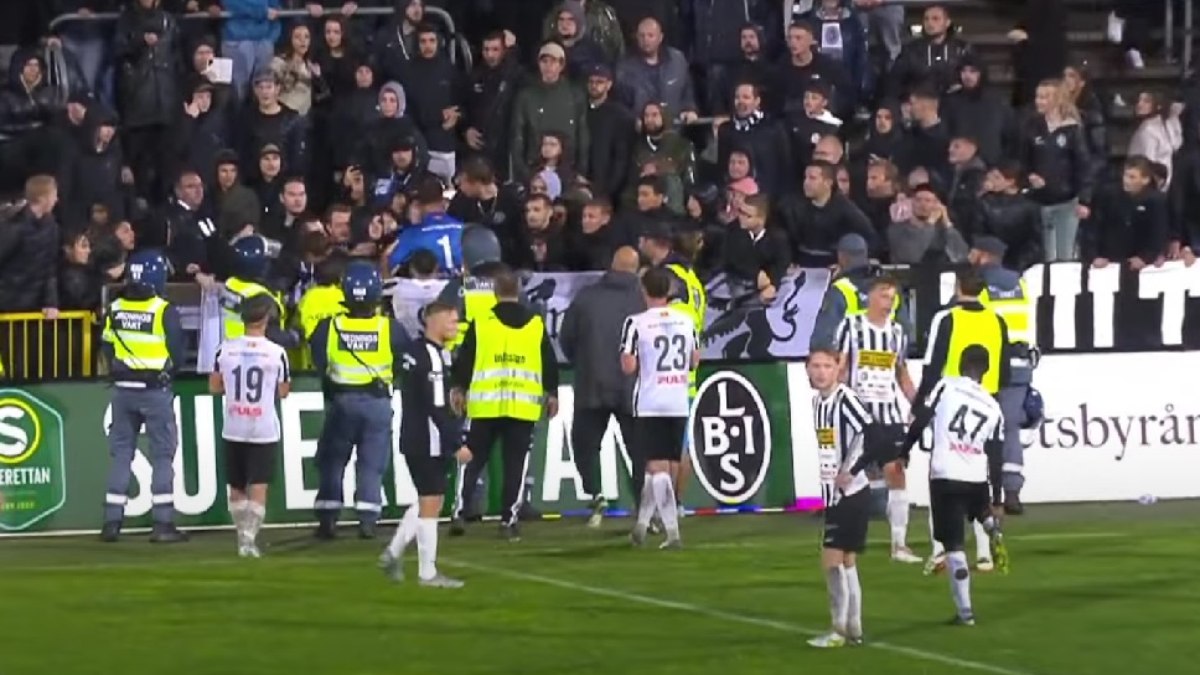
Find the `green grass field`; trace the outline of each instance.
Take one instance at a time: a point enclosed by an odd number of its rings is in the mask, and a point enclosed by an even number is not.
[[[1009,576],[975,575],[972,587],[979,623],[974,629],[944,626],[953,611],[945,576],[923,577],[919,566],[902,566],[886,560],[886,523],[872,523],[872,549],[861,564],[868,647],[813,651],[803,641],[827,625],[824,581],[817,568],[817,521],[808,515],[732,516],[685,519],[683,551],[632,550],[626,542],[627,520],[610,520],[597,532],[577,521],[528,524],[521,543],[500,542],[491,523],[478,524],[461,540],[442,536],[442,570],[468,582],[459,592],[418,588],[412,550],[406,585],[391,585],[373,566],[383,542],[361,542],[347,535],[336,543],[314,544],[302,530],[268,530],[266,557],[252,562],[235,558],[232,533],[205,533],[178,547],[155,547],[133,534],[115,546],[81,538],[0,540],[2,634],[0,672],[6,675],[109,673],[392,675],[400,673],[645,674],[835,673],[1160,674],[1193,672],[1200,651],[1199,508],[1195,501],[1143,505],[1040,506],[1008,524],[1014,571]],[[924,511],[915,511],[911,528],[916,550],[925,553]]]

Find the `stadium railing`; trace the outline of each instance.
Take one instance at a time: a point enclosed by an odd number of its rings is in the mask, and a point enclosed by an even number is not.
[[[54,319],[48,319],[40,312],[0,313],[0,378],[13,382],[90,378],[96,373],[95,346],[98,335],[97,316],[89,311],[63,311]]]

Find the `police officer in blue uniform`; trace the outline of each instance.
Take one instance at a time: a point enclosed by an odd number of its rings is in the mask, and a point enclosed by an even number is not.
[[[355,508],[358,513],[360,539],[374,539],[382,504],[382,480],[392,452],[393,434],[391,397],[394,374],[399,372],[408,341],[406,333],[394,319],[381,315],[382,281],[375,265],[365,261],[354,261],[347,267],[342,284],[347,314],[322,320],[311,335],[310,346],[315,369],[323,374],[322,385],[326,393],[327,413],[316,458],[320,478],[318,492],[314,506],[318,521],[317,538],[330,539],[335,537],[338,516],[343,506],[343,475],[352,453],[357,447]]]
[[[1002,262],[1007,247],[1000,239],[990,236],[980,236],[974,240],[969,259],[986,285],[986,289],[979,299],[981,304],[1003,317],[1007,326],[1010,345],[1010,378],[996,396],[1005,418],[1005,435],[1002,472],[1003,501],[1005,512],[1011,515],[1019,515],[1024,509],[1020,499],[1020,492],[1024,484],[1023,467],[1023,446],[1020,441],[1019,430],[1033,424],[1026,412],[1027,400],[1035,394],[1031,388],[1033,370],[1037,362],[1036,337],[1033,333],[1033,314],[1036,310],[1035,304],[1020,273],[1003,267]],[[1035,403],[1030,403],[1031,409],[1040,408],[1040,394]]]
[[[281,294],[270,287],[269,280],[272,260],[278,256],[280,249],[279,243],[255,234],[238,239],[232,245],[234,274],[225,280],[220,296],[223,315],[223,334],[225,339],[233,339],[241,336],[244,332],[241,316],[241,306],[244,301],[258,295],[267,295],[276,303],[275,319],[267,326],[266,338],[287,349],[294,349],[300,345],[300,337],[297,331],[283,329],[286,308]]]
[[[186,542],[188,536],[176,528],[173,494],[174,482],[173,460],[177,449],[178,433],[174,411],[173,374],[185,356],[185,339],[178,312],[164,297],[170,271],[166,258],[157,250],[144,250],[133,253],[127,262],[128,282],[118,298],[108,308],[103,335],[103,349],[110,362],[113,387],[111,402],[111,423],[108,434],[111,461],[107,482],[101,540],[115,543],[120,536],[138,436],[144,426],[149,439],[153,528],[150,540],[156,543]]]

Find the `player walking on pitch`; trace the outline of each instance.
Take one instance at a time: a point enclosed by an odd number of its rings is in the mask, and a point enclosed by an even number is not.
[[[458,330],[457,309],[451,305],[435,302],[426,307],[423,314],[424,334],[404,354],[401,366],[405,373],[400,444],[418,495],[418,503],[408,508],[391,541],[379,558],[379,567],[396,582],[404,580],[401,565],[403,552],[414,539],[417,543],[420,585],[441,588],[461,588],[464,582],[441,575],[437,569],[438,521],[447,487],[447,476],[452,458],[463,466],[471,460],[471,453],[464,443],[460,410],[452,410],[449,379],[450,357],[445,345],[456,337]]]
[[[912,447],[928,424],[933,423],[933,446],[930,461],[930,502],[935,538],[945,546],[950,574],[951,593],[958,612],[952,621],[956,625],[974,626],[975,620],[970,594],[970,571],[964,550],[966,520],[978,521],[989,534],[993,562],[1002,574],[1008,571],[1008,553],[1001,534],[999,524],[990,511],[989,476],[989,460],[993,462],[1003,453],[1003,416],[999,404],[980,384],[989,369],[989,353],[981,345],[971,345],[964,350],[961,359],[961,376],[944,378],[935,385],[906,435],[904,447]],[[1000,475],[992,475],[992,481],[1000,481]]]
[[[808,640],[808,645],[819,648],[834,648],[862,644],[862,591],[856,564],[857,555],[865,550],[871,503],[869,480],[862,471],[870,460],[864,452],[864,435],[873,419],[853,389],[839,382],[839,353],[831,348],[819,347],[808,355],[807,368],[811,384],[817,394],[814,398],[814,422],[818,444],[821,489],[825,507],[821,565],[826,578],[831,616],[831,632]]]
[[[901,392],[911,405],[917,391],[908,373],[906,358],[908,343],[903,327],[891,317],[896,301],[898,282],[888,277],[876,277],[868,283],[867,312],[845,316],[836,333],[836,346],[841,355],[840,379],[853,389],[870,414],[875,426],[867,442],[898,446],[904,438],[906,417],[898,403]],[[906,456],[882,466],[888,487],[887,515],[891,532],[891,559],[902,563],[919,564],[924,562],[908,548],[906,540],[909,521],[909,505],[906,488],[905,466],[908,460]],[[894,450],[887,448],[871,448],[872,452],[893,456]]]
[[[239,308],[244,327],[243,336],[223,342],[216,352],[216,369],[209,375],[209,392],[224,395],[224,413],[222,433],[229,498],[229,511],[236,526],[239,556],[253,558],[261,557],[256,536],[265,518],[267,489],[272,478],[281,434],[281,427],[276,408],[277,401],[288,396],[291,387],[289,361],[285,350],[266,337],[268,326],[277,321],[277,304],[270,295],[260,294],[244,300]]]
[[[668,306],[671,289],[671,273],[661,268],[652,268],[643,275],[641,282],[648,310],[627,318],[623,327],[620,347],[622,371],[628,375],[637,375],[633,396],[634,432],[639,454],[647,460],[646,470],[636,524],[631,535],[633,545],[642,546],[655,511],[661,517],[667,537],[661,548],[681,547],[676,496],[672,483],[673,466],[683,459],[683,447],[690,409],[689,374],[700,364],[699,339],[690,316],[673,306]]]

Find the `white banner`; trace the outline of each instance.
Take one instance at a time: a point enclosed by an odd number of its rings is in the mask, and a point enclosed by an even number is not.
[[[724,274],[717,275],[706,286],[708,301],[702,345],[704,359],[743,360],[762,360],[800,358],[807,355],[811,333],[830,278],[828,269],[802,269],[784,276],[773,302],[763,305],[753,285],[730,283]]]
[[[1197,444],[1200,433],[1200,406],[1196,402],[1190,373],[1200,372],[1200,352],[1167,353],[1050,355],[1043,358],[1035,374],[1035,385],[1044,397],[1047,418],[1039,429],[1022,432],[1026,483],[1021,493],[1022,501],[1030,503],[1135,500],[1144,494],[1162,498],[1200,498],[1200,449]],[[812,394],[803,363],[789,364],[796,495],[818,496],[818,472],[811,406]],[[909,470],[908,493],[913,504],[928,505],[928,454],[914,449]],[[919,383],[922,364],[916,361],[909,364],[914,381]]]

